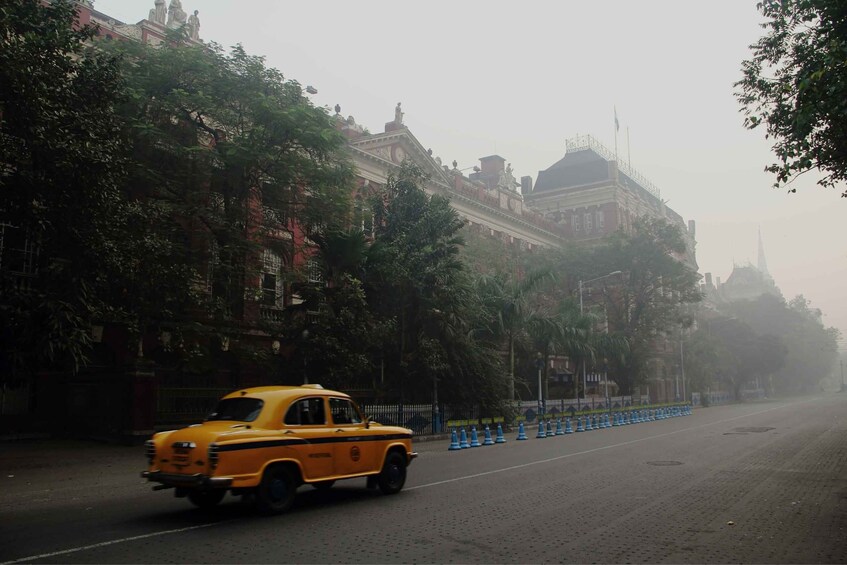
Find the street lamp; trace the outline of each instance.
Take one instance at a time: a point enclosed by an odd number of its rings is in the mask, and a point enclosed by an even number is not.
[[[308,341],[309,333],[308,329],[304,329],[301,334],[304,342],[303,347],[303,355],[304,369],[303,384],[309,384],[308,371],[308,356],[306,344],[307,339]]]
[[[583,298],[583,288],[587,284],[613,276],[622,274],[622,271],[618,270],[602,276],[587,280],[588,281],[579,280],[578,284],[580,304],[580,315],[584,315]],[[586,365],[584,357],[583,359],[582,367],[583,379],[583,394],[586,394],[587,390]],[[577,393],[578,408],[580,407],[579,396]]]
[[[536,361],[536,365],[538,377],[538,394],[537,409],[539,416],[539,422],[545,413],[545,405],[543,396],[542,381],[542,372],[544,364],[541,352],[537,352]]]

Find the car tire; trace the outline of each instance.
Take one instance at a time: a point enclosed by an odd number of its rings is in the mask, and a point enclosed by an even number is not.
[[[224,497],[226,493],[226,490],[220,489],[216,489],[212,490],[193,490],[187,493],[187,497],[192,504],[202,509],[209,509],[215,507]]]
[[[385,494],[396,494],[403,488],[406,478],[406,462],[405,457],[396,451],[392,451],[387,455],[382,469],[378,477],[378,485],[381,491]]]
[[[291,470],[281,466],[269,467],[265,472],[262,480],[256,491],[256,502],[258,510],[264,514],[279,514],[289,509],[293,503],[298,485]]]
[[[320,481],[311,483],[315,489],[323,491],[328,490],[332,488],[336,481],[334,480],[326,480],[324,481]]]

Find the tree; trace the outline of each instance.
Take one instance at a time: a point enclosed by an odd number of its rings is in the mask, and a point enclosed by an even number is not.
[[[397,394],[405,401],[431,398],[437,389],[440,398],[458,404],[480,404],[489,408],[499,405],[504,395],[502,372],[496,355],[478,335],[477,317],[482,308],[470,276],[458,255],[463,242],[458,234],[464,223],[447,199],[439,195],[428,196],[421,187],[424,178],[415,166],[406,165],[388,183],[384,192],[374,195],[375,239],[367,254],[365,287],[370,307],[382,323],[393,323],[394,330],[384,343],[379,362]]]
[[[586,274],[586,278],[603,275],[616,270],[622,271],[622,282],[607,281],[600,298],[611,329],[625,338],[629,346],[625,354],[611,359],[612,375],[622,394],[631,394],[633,389],[646,379],[648,362],[654,355],[655,341],[671,328],[684,321],[683,306],[701,300],[697,285],[698,274],[678,259],[686,252],[685,242],[679,228],[662,220],[643,218],[634,223],[632,235],[619,233],[611,237],[607,245],[599,247],[592,254],[593,272]]]
[[[125,294],[139,297],[129,321],[139,333],[165,325],[185,334],[183,340],[202,340],[203,334],[240,333],[245,312],[265,301],[269,292],[273,304],[280,293],[262,286],[261,273],[268,269],[272,281],[295,280],[294,256],[308,252],[308,244],[296,228],[313,235],[342,224],[348,216],[352,171],[341,150],[344,140],[326,111],[312,105],[296,81],[286,80],[278,70],[266,67],[264,58],[248,55],[240,45],[227,52],[215,44],[199,47],[184,43],[178,29],[158,48],[128,41],[110,47],[124,55],[127,97],[119,109],[129,143],[132,168],[127,190],[146,210],[157,210],[156,221],[143,225],[143,237],[162,242],[162,249],[170,249],[168,265],[178,265],[195,275],[178,279],[182,287],[164,283],[159,272],[150,273],[150,262],[128,269],[120,287]],[[281,333],[280,325],[266,319],[266,330]]]
[[[751,130],[764,125],[768,137],[774,140],[773,149],[779,161],[765,168],[776,175],[775,188],[788,185],[800,174],[816,169],[826,174],[817,183],[830,188],[847,179],[847,109],[844,103],[847,98],[847,5],[844,0],[763,0],[756,5],[768,21],[761,25],[768,32],[751,46],[752,58],[742,63],[743,78],[735,83],[737,96],[745,115],[744,125]],[[847,197],[847,189],[841,195]]]
[[[115,228],[137,218],[119,190],[125,177],[124,142],[114,111],[123,87],[117,58],[87,47],[95,32],[92,27],[74,27],[77,18],[74,3],[67,1],[20,0],[0,7],[0,238],[3,252],[0,258],[0,326],[4,335],[0,378],[24,375],[49,365],[76,370],[86,361],[91,323],[110,314],[115,307],[104,300],[115,274],[114,267],[126,257],[135,257],[138,241],[133,235]]]
[[[801,294],[787,303],[780,297],[764,295],[755,300],[740,301],[729,304],[725,310],[750,326],[753,331],[761,335],[772,334],[779,337],[786,350],[783,364],[773,373],[775,392],[782,393],[806,391],[815,389],[821,380],[828,377],[836,364],[838,331],[833,328],[825,328],[821,321],[821,314],[819,310],[811,308],[809,303]]]
[[[492,335],[504,343],[508,356],[509,400],[515,400],[515,390],[516,345],[523,336],[531,314],[531,298],[544,280],[549,278],[549,272],[537,271],[521,277],[503,272],[480,276],[477,283],[480,295],[490,318],[487,325]]]

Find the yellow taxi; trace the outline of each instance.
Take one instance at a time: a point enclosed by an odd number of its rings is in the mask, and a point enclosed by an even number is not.
[[[396,494],[405,484],[407,467],[417,455],[412,449],[412,431],[406,428],[381,425],[364,416],[354,401],[347,394],[324,389],[319,385],[304,385],[298,387],[276,386],[250,388],[234,392],[222,398],[215,409],[204,422],[182,429],[157,433],[145,445],[149,467],[141,476],[156,484],[154,490],[175,488],[176,497],[187,497],[194,504],[202,508],[212,507],[222,500],[228,490],[237,495],[254,495],[258,509],[265,513],[282,513],[292,505],[298,487],[306,482],[317,488],[330,488],[336,480],[367,476],[369,489],[378,487],[384,494]]]

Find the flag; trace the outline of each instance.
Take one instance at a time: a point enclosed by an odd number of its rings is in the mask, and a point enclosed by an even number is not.
[[[614,116],[616,132],[619,131],[619,123],[616,110],[616,108],[615,106],[614,112]]]

